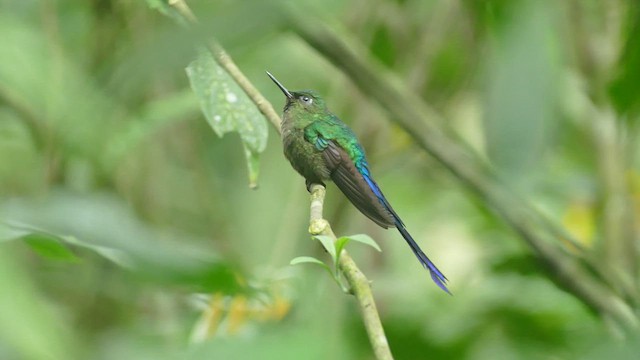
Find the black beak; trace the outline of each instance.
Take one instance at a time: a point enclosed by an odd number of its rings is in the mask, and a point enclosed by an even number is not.
[[[275,78],[272,74],[267,71],[267,74],[271,79],[280,89],[285,95],[288,99],[292,99],[294,98],[292,94]]]

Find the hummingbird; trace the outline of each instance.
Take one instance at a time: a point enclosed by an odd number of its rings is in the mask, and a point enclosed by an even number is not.
[[[279,82],[270,72],[266,73],[286,97],[281,125],[284,154],[296,171],[305,178],[307,189],[314,183],[324,185],[324,181],[333,181],[342,192],[359,211],[384,229],[396,227],[422,265],[429,271],[432,279],[441,289],[450,294],[446,285],[447,279],[422,250],[407,230],[402,220],[394,210],[372,177],[364,150],[353,131],[335,115],[329,111],[323,98],[313,90],[290,91]]]

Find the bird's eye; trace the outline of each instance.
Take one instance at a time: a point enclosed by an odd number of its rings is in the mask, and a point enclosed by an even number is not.
[[[304,102],[309,105],[312,103],[313,99],[308,96],[303,96],[302,95],[301,100]]]

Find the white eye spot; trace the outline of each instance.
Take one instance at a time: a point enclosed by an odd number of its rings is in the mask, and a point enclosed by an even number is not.
[[[301,100],[304,102],[309,105],[312,104],[313,100],[313,99],[307,96],[303,96],[302,95]]]
[[[237,96],[233,93],[230,92],[226,94],[226,100],[230,103],[234,103],[238,100]]]

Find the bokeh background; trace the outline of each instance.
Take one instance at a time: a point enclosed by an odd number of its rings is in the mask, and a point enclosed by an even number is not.
[[[417,146],[380,105],[368,97],[289,26],[276,1],[188,1],[203,25],[198,33],[190,32],[154,7],[163,1],[73,0],[0,0],[0,359],[369,359],[373,357],[356,304],[320,268],[309,265],[289,266],[290,259],[303,255],[329,259],[307,233],[309,199],[302,179],[285,161],[277,132],[268,127],[269,139],[260,159],[259,188],[250,190],[243,147],[237,133],[218,138],[203,116],[184,69],[196,56],[197,39],[215,36],[254,85],[281,111],[285,99],[264,73],[268,69],[290,89],[314,89],[325,96],[332,111],[352,127],[361,140],[378,183],[419,243],[450,280],[453,296],[447,296],[434,285],[396,232],[382,230],[355,210],[331,184],[324,214],[338,235],[367,233],[381,245],[383,253],[355,244],[348,248],[371,281],[391,348],[397,359],[626,359],[638,354],[637,342],[609,320],[592,311],[583,301],[556,284],[518,234],[441,164]],[[302,1],[295,2],[299,10],[347,39],[360,44],[369,60],[379,63],[443,117],[440,125],[496,169],[506,184],[603,261],[617,262],[607,255],[607,240],[618,225],[628,230],[631,248],[637,248],[640,179],[637,141],[640,79],[639,6],[633,0],[400,0]],[[627,276],[637,290],[638,272]]]

